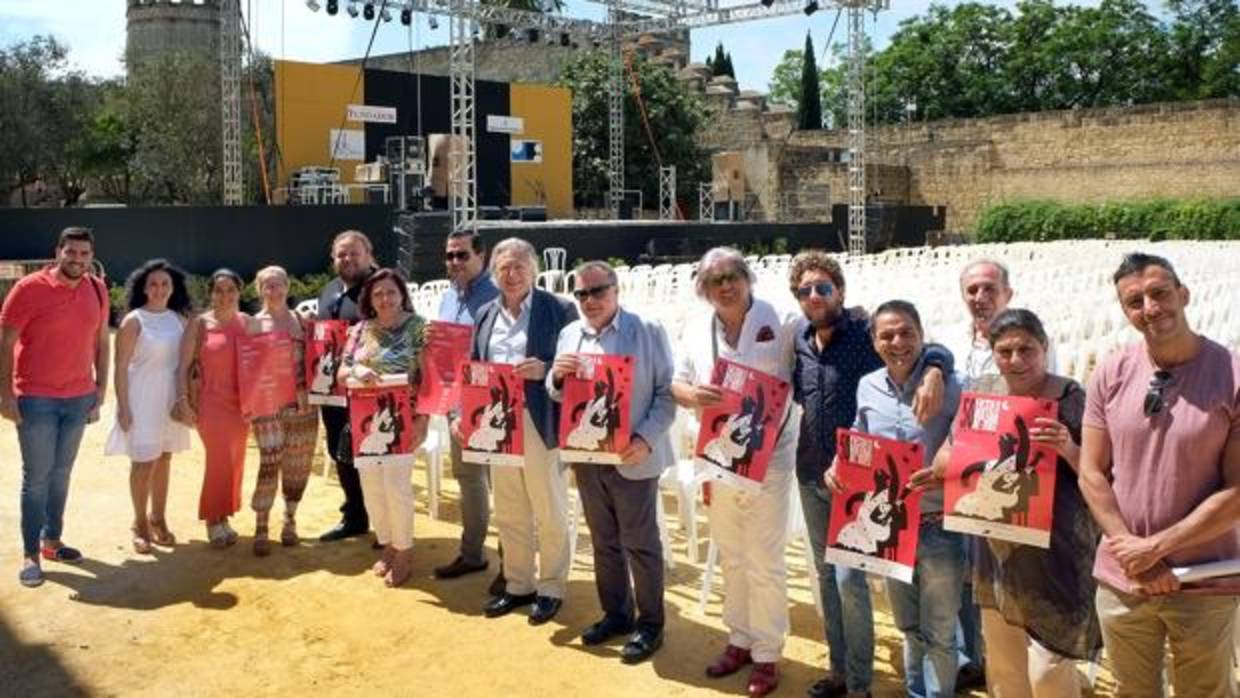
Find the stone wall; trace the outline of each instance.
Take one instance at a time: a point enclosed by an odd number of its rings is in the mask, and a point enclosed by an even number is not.
[[[983,208],[998,202],[1027,199],[1047,199],[1077,203],[1173,197],[1233,197],[1240,191],[1240,98],[1119,108],[1008,115],[982,119],[943,121],[870,129],[866,188],[868,201],[946,207],[948,230],[970,231]],[[774,220],[789,201],[809,201],[829,188],[832,203],[848,202],[846,134],[841,131],[787,132],[792,122],[786,113],[738,109],[739,92],[726,97],[712,84],[705,93],[712,106],[712,121],[699,140],[708,151],[741,150],[762,162],[767,177],[748,181],[762,203],[754,212],[764,220]]]
[[[218,54],[219,22],[219,0],[127,0],[126,55],[132,60],[141,60],[148,56],[167,50],[201,50],[213,55]]]

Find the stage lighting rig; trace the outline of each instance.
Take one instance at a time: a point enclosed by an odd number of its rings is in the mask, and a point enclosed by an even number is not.
[[[806,16],[810,16],[814,14],[819,8],[819,4],[817,0],[810,0],[805,6],[803,11]]]
[[[366,21],[370,21],[374,20],[375,14],[375,10],[374,6],[372,2],[365,2],[363,9],[363,17]]]
[[[307,0],[306,5],[312,12],[317,12],[321,9],[319,3],[314,0]]]
[[[408,9],[401,10],[400,18],[401,24],[405,26],[410,26],[412,23],[412,11]]]
[[[338,0],[327,0],[326,5],[326,10],[328,15],[335,16],[338,12]]]

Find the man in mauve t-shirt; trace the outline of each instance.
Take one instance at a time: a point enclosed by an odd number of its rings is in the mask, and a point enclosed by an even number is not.
[[[1234,586],[1204,584],[1183,588],[1173,568],[1240,558],[1240,357],[1190,329],[1184,312],[1191,296],[1167,260],[1154,255],[1128,254],[1113,277],[1125,315],[1145,340],[1109,355],[1095,370],[1089,383],[1080,468],[1083,493],[1104,533],[1093,572],[1099,582],[1096,603],[1106,648],[1117,683],[1117,697],[1163,695],[1164,641],[1170,641],[1175,695],[1207,698],[1235,696],[1235,680],[1232,674],[1233,635],[1237,605]]]
[[[109,300],[106,284],[90,274],[94,253],[94,236],[88,228],[70,227],[61,232],[57,245],[55,264],[22,278],[6,296],[0,315],[0,415],[16,424],[23,463],[21,498],[21,527],[25,559],[18,580],[27,587],[39,586],[44,580],[40,558],[74,564],[83,558],[79,551],[63,544],[61,539],[70,475],[86,424],[96,421],[106,388],[109,358],[108,312]]]

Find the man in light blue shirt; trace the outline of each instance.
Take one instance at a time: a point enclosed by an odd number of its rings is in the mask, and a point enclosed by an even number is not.
[[[913,401],[927,366],[921,320],[914,306],[904,301],[888,301],[877,308],[871,328],[875,348],[885,367],[864,376],[858,385],[855,430],[891,439],[920,443],[924,448],[924,467],[912,475],[909,487],[925,491],[920,500],[921,518],[913,584],[887,578],[886,583],[895,623],[904,634],[904,657],[907,694],[918,698],[953,697],[957,671],[956,642],[956,617],[960,605],[965,566],[963,536],[942,529],[943,499],[941,484],[931,467],[934,457],[948,436],[961,396],[961,386],[953,374],[945,376],[943,405],[939,412],[922,424],[915,415]],[[824,479],[834,491],[842,491],[833,466]]]
[[[669,431],[675,417],[676,406],[671,393],[673,362],[669,341],[661,325],[620,308],[616,273],[606,262],[592,261],[579,266],[576,273],[578,281],[574,294],[580,306],[581,318],[565,326],[559,333],[555,361],[546,381],[549,397],[561,402],[564,379],[578,371],[581,354],[603,354],[634,357],[629,397],[632,437],[619,465],[572,463],[594,550],[595,581],[604,617],[582,633],[583,645],[599,645],[615,636],[630,635],[620,654],[623,662],[631,664],[647,660],[662,644],[664,622],[664,561],[658,523],[659,476],[675,461]]]
[[[445,259],[446,270],[451,284],[442,297],[437,319],[441,321],[472,325],[478,309],[498,296],[499,291],[485,265],[486,249],[479,234],[459,231],[449,234],[446,244]],[[462,462],[460,445],[453,439],[451,443],[452,471],[460,487],[462,527],[461,543],[458,556],[450,563],[434,568],[436,578],[450,579],[486,569],[488,564],[483,550],[490,518],[489,486],[489,466]],[[495,584],[503,589],[502,571]]]

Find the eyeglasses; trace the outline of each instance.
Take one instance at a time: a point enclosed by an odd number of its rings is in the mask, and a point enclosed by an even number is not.
[[[585,301],[588,297],[597,300],[601,300],[606,295],[607,291],[613,287],[613,284],[606,284],[589,288],[576,289],[572,292],[574,297],[579,301]]]
[[[1144,399],[1143,410],[1145,417],[1150,418],[1158,414],[1164,409],[1165,403],[1164,392],[1173,383],[1173,377],[1170,372],[1163,370],[1157,370],[1151,378],[1147,392]]]
[[[802,285],[794,290],[797,298],[802,300],[810,298],[812,293],[817,293],[817,295],[824,298],[828,298],[832,296],[834,289],[832,282],[822,282],[818,283]]]
[[[707,284],[712,287],[717,288],[727,284],[735,284],[740,280],[741,276],[736,271],[720,272],[712,276],[707,279]]]
[[[455,261],[462,262],[466,261],[470,258],[471,253],[467,251],[449,251],[445,253],[444,258],[446,262],[451,262]]]

